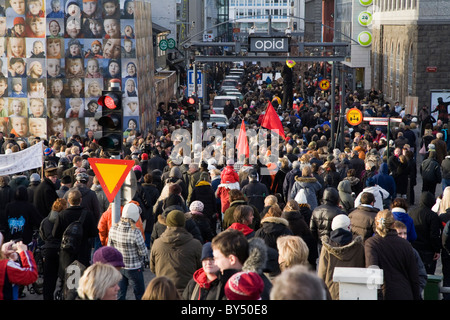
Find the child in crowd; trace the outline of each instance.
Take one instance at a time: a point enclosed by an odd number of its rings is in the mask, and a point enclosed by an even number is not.
[[[66,114],[66,118],[76,118],[83,117],[84,108],[83,105],[83,99],[79,98],[70,98],[69,101],[70,108],[67,110]]]
[[[25,38],[9,37],[8,40],[9,43],[7,47],[8,51],[8,57],[11,58],[25,58],[26,56],[26,43]]]
[[[100,72],[100,70],[99,63],[97,59],[92,58],[87,61],[86,70],[86,78],[101,78],[102,76]]]
[[[24,59],[20,58],[11,58],[9,62],[8,75],[10,77],[17,77],[26,78],[27,74],[26,73],[26,64]]]
[[[65,53],[65,58],[82,58],[83,54],[82,46],[79,40],[77,39],[71,39],[68,43],[66,52]]]
[[[80,58],[76,58],[72,59],[66,59],[66,77],[68,78],[83,77],[84,75],[83,60]]]
[[[11,81],[11,85],[12,89],[11,92],[10,97],[22,98],[26,98],[27,96],[25,92],[24,94],[23,87],[23,82],[22,78],[13,78]]]
[[[22,17],[15,17],[13,21],[13,27],[9,29],[8,30],[8,36],[11,37],[25,37],[25,24],[26,26],[25,19]]]
[[[30,58],[45,58],[44,44],[43,43],[41,40],[37,40],[33,42],[33,47],[31,53]]]
[[[53,18],[51,19],[60,18],[64,18],[64,13],[62,9],[61,11],[61,4],[60,0],[51,0],[51,7],[52,11],[51,12],[47,14],[47,18]]]
[[[120,10],[119,1],[117,0],[104,0],[102,4],[103,8],[103,13],[102,15],[104,19],[120,19]]]
[[[45,14],[43,10],[42,9],[43,5],[41,0],[27,0],[27,5],[28,9],[27,11],[26,18],[31,18],[38,17],[45,18]]]
[[[91,48],[87,50],[86,55],[85,53],[85,58],[103,58],[102,53],[102,45],[100,41],[98,40],[94,40],[91,44]]]

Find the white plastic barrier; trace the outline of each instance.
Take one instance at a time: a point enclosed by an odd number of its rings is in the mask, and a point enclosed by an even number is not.
[[[339,267],[334,268],[333,281],[335,282],[339,282],[339,300],[377,300],[377,291],[383,283],[383,270],[377,267],[371,268],[361,268]]]

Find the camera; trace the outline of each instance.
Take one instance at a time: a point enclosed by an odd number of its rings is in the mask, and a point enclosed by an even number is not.
[[[16,239],[12,241],[14,242],[13,243],[11,247],[12,250],[17,251],[18,247],[18,242],[20,242],[23,240],[21,239]]]

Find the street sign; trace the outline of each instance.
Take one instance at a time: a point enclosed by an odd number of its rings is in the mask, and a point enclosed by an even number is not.
[[[360,124],[363,120],[363,116],[362,112],[359,109],[355,108],[351,108],[348,112],[346,117],[349,124],[355,126]]]
[[[169,49],[174,49],[176,45],[176,43],[175,39],[171,38],[167,40],[167,45]]]
[[[386,126],[388,125],[388,121],[370,121],[369,124],[375,126]]]
[[[117,193],[121,188],[124,182],[135,163],[133,160],[108,159],[100,158],[88,158],[88,162],[89,162],[103,189],[107,198],[112,203]]]
[[[249,37],[249,52],[289,52],[289,37]]]
[[[159,49],[163,51],[166,51],[168,48],[168,41],[166,39],[162,39],[161,41],[160,39],[159,45]]]
[[[193,70],[188,70],[188,75],[187,73],[188,81],[188,92],[187,97],[191,96],[194,92],[194,83],[195,79]],[[203,97],[203,86],[202,84],[203,80],[202,73],[201,71],[197,71],[197,97],[200,99],[204,98]]]
[[[402,120],[401,118],[395,118],[377,117],[365,117],[364,116],[363,121],[382,122],[388,122],[390,120],[391,122],[395,122],[399,123],[403,121]]]
[[[319,85],[322,91],[324,91],[328,90],[330,86],[330,82],[328,80],[324,79],[319,82]]]

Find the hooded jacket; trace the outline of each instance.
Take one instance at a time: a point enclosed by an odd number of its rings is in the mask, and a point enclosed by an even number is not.
[[[197,270],[202,266],[201,262],[202,244],[196,239],[183,227],[168,227],[160,237],[156,239],[151,248],[150,259],[150,270],[157,276],[166,276],[173,281],[178,291],[183,292],[185,288]]]
[[[279,217],[267,216],[261,220],[261,227],[255,233],[255,237],[262,238],[265,242],[267,246],[277,250],[276,240],[279,236],[288,235],[293,235],[292,231],[289,228],[289,223],[286,219]]]
[[[310,206],[311,210],[313,210],[318,206],[317,195],[320,190],[321,190],[322,186],[317,180],[316,178],[312,177],[308,177],[296,176],[291,190],[290,199],[295,199],[298,192],[304,188],[307,202]]]
[[[396,207],[395,207],[391,209],[393,215],[395,219],[402,222],[406,225],[407,229],[407,240],[412,243],[416,240],[417,236],[413,220],[408,214],[405,209]]]
[[[322,244],[322,249],[320,255],[318,267],[318,276],[323,279],[328,288],[333,300],[339,300],[339,282],[334,282],[333,277],[334,271],[336,267],[345,267],[364,268],[365,266],[364,246],[362,237],[357,236],[348,243],[340,244],[337,239],[344,233],[350,233],[343,229],[336,229],[330,233],[330,236],[324,236],[321,238]],[[350,240],[351,238],[351,232],[350,234]]]
[[[419,252],[426,253],[439,253],[441,250],[440,230],[441,226],[440,220],[437,214],[431,209],[435,202],[435,198],[431,192],[424,192],[421,196],[420,202],[418,206],[410,210],[409,215],[412,218],[417,236],[416,240],[412,244],[415,249]]]
[[[393,177],[389,175],[389,171],[387,163],[382,163],[380,167],[379,173],[377,174],[373,177],[374,183],[387,191],[393,200],[396,196],[396,186],[395,181]]]
[[[190,280],[185,289],[182,296],[183,300],[214,300],[218,294],[220,290],[219,285],[219,280],[218,278],[210,282],[209,283],[206,273],[202,267],[194,272],[193,278]]]
[[[340,201],[340,205],[341,205],[343,209],[347,214],[351,212],[354,208],[354,199],[352,195],[352,189],[351,182],[348,180],[342,180],[338,185],[338,189]]]

